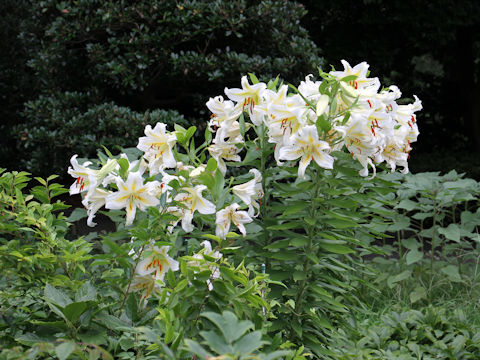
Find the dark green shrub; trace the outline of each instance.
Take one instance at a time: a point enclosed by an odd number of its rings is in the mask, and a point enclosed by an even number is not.
[[[20,89],[10,97],[9,102],[13,104],[3,117],[16,119],[5,127],[9,144],[0,149],[1,164],[11,166],[7,159],[16,159],[30,171],[43,173],[63,172],[68,163],[64,161],[75,152],[92,155],[90,144],[101,141],[107,147],[113,145],[127,146],[135,145],[128,141],[139,135],[142,127],[140,119],[152,124],[160,118],[170,124],[181,119],[172,113],[157,116],[145,114],[154,109],[176,109],[186,116],[200,118],[206,111],[204,105],[208,98],[222,92],[224,86],[236,86],[241,76],[248,72],[259,73],[266,77],[279,75],[291,82],[297,82],[300,76],[314,71],[321,62],[318,49],[299,22],[307,12],[301,4],[291,1],[160,1],[115,1],[69,0],[60,2],[52,0],[40,1],[26,0],[6,23],[11,29],[3,47],[8,50],[16,49],[17,57],[0,64],[10,71],[26,68],[22,75],[26,80],[16,87]],[[13,87],[16,79],[9,76],[5,88]],[[113,102],[118,105],[117,113],[106,114],[115,108]],[[14,123],[25,123],[13,130]],[[17,151],[12,151],[15,144],[12,137],[16,139]],[[98,125],[98,115],[104,122]]]
[[[171,124],[186,124],[185,118],[175,111],[157,110],[142,112],[136,112],[127,107],[116,106],[113,102],[91,105],[96,96],[88,93],[66,92],[51,96],[40,96],[37,100],[26,103],[24,114],[29,123],[18,125],[15,130],[19,137],[18,148],[21,152],[28,155],[23,158],[20,163],[22,168],[27,168],[36,173],[42,174],[47,171],[55,170],[59,173],[65,173],[71,156],[75,154],[81,154],[90,157],[94,157],[98,147],[102,145],[110,149],[122,147],[135,147],[138,142],[138,137],[142,136],[145,125],[160,122]]]

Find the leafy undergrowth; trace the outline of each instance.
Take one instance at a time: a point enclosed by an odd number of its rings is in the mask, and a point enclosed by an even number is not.
[[[385,255],[374,257],[370,263],[374,276],[375,289],[369,286],[361,288],[359,297],[365,305],[348,314],[347,326],[335,329],[331,335],[335,340],[330,347],[336,359],[476,359],[480,358],[480,293],[479,278],[480,252],[478,246],[479,240],[480,212],[478,208],[479,183],[451,170],[448,174],[430,173],[404,176],[396,174],[386,176],[389,181],[398,182],[397,193],[384,195],[377,210],[388,221],[382,224],[372,222],[374,227],[386,234],[381,247]]]
[[[386,308],[381,312],[372,312],[364,314],[365,318],[351,321],[351,327],[340,329],[335,333],[337,340],[332,349],[336,354],[336,359],[383,359],[387,360],[442,359],[480,359],[480,325],[478,321],[478,317],[467,304],[456,305],[453,301],[441,306],[425,306],[415,310],[407,306],[395,305],[391,308]]]
[[[204,252],[203,260],[187,256],[180,264],[180,274],[176,278],[171,271],[166,274],[165,285],[154,300],[145,302],[134,293],[128,292],[128,274],[136,262],[129,255],[132,246],[124,230],[100,236],[93,232],[90,236],[71,239],[70,226],[78,211],[67,219],[62,213],[67,206],[53,199],[67,191],[53,182],[53,176],[45,180],[37,178],[39,185],[26,190],[31,178],[25,173],[3,173],[0,179],[1,197],[0,220],[0,360],[53,358],[62,359],[172,359],[196,357],[200,359],[293,359],[322,358],[338,360],[349,359],[480,359],[480,332],[479,239],[480,213],[478,209],[479,183],[453,172],[442,176],[437,173],[410,175],[378,175],[378,180],[397,190],[376,193],[378,205],[371,205],[371,230],[386,240],[380,247],[381,254],[364,262],[366,271],[352,279],[350,296],[358,301],[350,302],[342,321],[324,325],[322,337],[326,338],[323,356],[315,355],[299,342],[289,342],[300,337],[304,329],[299,327],[295,336],[273,328],[263,315],[276,304],[266,302],[263,296],[274,283],[264,274],[260,274],[242,264],[234,266],[225,259],[219,262]],[[223,279],[211,277],[216,270]],[[136,237],[150,236],[137,231]],[[198,247],[198,241],[191,241],[192,246]],[[340,297],[330,297],[333,304]]]

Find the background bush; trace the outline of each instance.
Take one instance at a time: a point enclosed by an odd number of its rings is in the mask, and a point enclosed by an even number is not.
[[[35,173],[41,173],[47,169],[53,169],[60,173],[64,172],[72,154],[83,154],[87,157],[95,157],[98,146],[102,145],[112,150],[121,147],[135,147],[138,142],[138,137],[142,136],[145,125],[160,122],[172,125],[176,123],[185,125],[188,121],[175,110],[157,110],[141,112],[136,112],[127,107],[118,106],[113,102],[92,105],[96,97],[90,93],[66,92],[50,96],[40,96],[37,100],[26,102],[24,115],[28,122],[15,126],[15,132],[19,137],[19,149],[23,154],[31,156],[23,156],[20,161],[20,167],[29,169]]]
[[[88,0],[59,2],[53,0],[16,2],[8,0],[3,4],[3,13],[12,14],[1,20],[0,26],[9,28],[2,46],[10,56],[0,66],[1,75],[8,75],[2,87],[8,95],[2,99],[8,109],[3,112],[8,145],[1,149],[2,166],[18,167],[18,161],[30,171],[45,175],[53,172],[64,173],[67,163],[62,161],[96,141],[108,146],[102,139],[111,136],[109,144],[131,145],[128,138],[135,138],[143,128],[142,121],[152,122],[159,120],[152,115],[155,109],[177,109],[192,122],[206,115],[204,104],[208,98],[222,92],[224,86],[238,86],[241,75],[251,72],[267,77],[281,76],[295,83],[322,63],[317,46],[311,41],[307,32],[300,24],[300,19],[307,13],[303,5],[290,1],[184,1],[114,1],[100,2]],[[119,117],[113,111],[116,105],[122,114],[122,118],[132,126],[118,125]],[[162,120],[171,123],[181,119],[169,112]],[[111,128],[116,128],[115,132],[105,133]],[[50,162],[45,159],[51,156],[56,157]],[[13,128],[15,123],[25,124]]]

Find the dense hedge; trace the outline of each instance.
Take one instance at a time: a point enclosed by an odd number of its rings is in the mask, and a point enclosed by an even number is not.
[[[54,169],[61,171],[66,168],[73,153],[89,157],[95,156],[98,147],[102,145],[111,150],[127,147],[136,146],[146,124],[153,124],[160,122],[173,125],[174,123],[188,125],[186,119],[176,111],[157,110],[142,112],[136,112],[126,107],[117,106],[112,102],[91,106],[92,95],[87,93],[65,92],[48,97],[40,96],[37,100],[26,102],[24,116],[29,121],[14,128],[19,137],[19,151],[29,155],[22,158],[20,168],[26,168],[35,173],[41,173],[48,169]]]
[[[176,109],[193,121],[206,115],[204,104],[209,97],[222,92],[224,86],[237,86],[241,75],[251,72],[267,77],[279,75],[290,82],[297,82],[301,74],[313,72],[322,63],[317,46],[310,40],[307,32],[300,24],[300,19],[307,13],[303,5],[292,1],[177,1],[169,0],[115,1],[69,0],[60,2],[53,0],[38,1],[34,0],[20,1],[7,0],[2,6],[5,13],[15,14],[0,21],[0,26],[7,24],[10,30],[3,47],[19,56],[0,61],[0,76],[14,69],[27,69],[21,74],[26,80],[15,86],[20,90],[3,99],[9,110],[2,114],[4,118],[15,119],[4,126],[10,146],[2,149],[0,165],[17,167],[18,161],[29,170],[45,174],[64,171],[63,157],[95,141],[102,141],[104,129],[97,124],[99,113],[107,127],[114,126],[115,113],[106,114],[117,105],[136,112],[132,120],[143,116],[138,114],[155,109]],[[126,145],[128,139],[121,126],[108,134],[112,136],[111,143]],[[10,76],[2,86],[6,89],[13,87],[16,77]],[[54,156],[53,163],[44,162],[50,156]],[[133,136],[133,125],[127,132]],[[11,151],[14,145],[20,151]],[[13,128],[14,123],[24,123]]]

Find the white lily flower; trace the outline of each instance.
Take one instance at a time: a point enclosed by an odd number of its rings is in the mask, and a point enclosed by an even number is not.
[[[227,126],[232,123],[239,118],[242,112],[242,106],[235,106],[232,101],[225,101],[222,96],[218,96],[214,98],[210,98],[206,105],[212,113],[211,118],[208,125],[210,129],[216,131],[215,127]]]
[[[413,104],[403,105],[399,105],[397,109],[396,115],[396,119],[400,125],[404,126],[408,126],[409,130],[405,138],[409,143],[416,142],[419,134],[418,125],[417,125],[415,112],[419,111],[423,108],[421,100],[414,94],[415,101]]]
[[[70,195],[78,194],[85,191],[89,190],[91,184],[89,179],[96,179],[98,171],[87,167],[92,164],[89,160],[80,165],[77,160],[78,155],[76,154],[72,156],[70,161],[73,167],[69,167],[67,172],[73,177],[77,179],[71,186],[69,191]]]
[[[166,124],[161,123],[157,123],[153,130],[150,125],[147,125],[145,129],[145,137],[140,137],[137,148],[145,152],[144,158],[148,161],[149,170],[153,174],[157,174],[159,168],[163,165],[164,168],[171,168],[175,167],[176,163],[172,150],[176,143],[176,137],[175,133],[168,133],[166,130]]]
[[[298,87],[299,93],[303,95],[306,98],[313,103],[317,103],[321,95],[319,91],[319,86],[321,85],[321,81],[312,81],[311,79],[314,75],[310,74],[305,77],[305,81],[301,81],[299,86]]]
[[[311,125],[303,128],[292,138],[292,145],[285,146],[280,149],[280,158],[286,160],[295,160],[301,157],[298,170],[298,175],[301,179],[305,177],[305,170],[313,159],[320,167],[327,169],[332,169],[333,167],[334,158],[328,154],[330,147],[326,141],[319,140],[317,130],[315,125]]]
[[[165,275],[170,268],[173,271],[177,271],[179,268],[179,263],[168,255],[167,252],[170,246],[165,246],[159,247],[155,246],[151,246],[145,250],[146,252],[151,253],[149,256],[141,260],[138,264],[136,268],[136,274],[143,276],[152,274],[154,279],[163,281]]]
[[[408,159],[411,148],[409,144],[405,139],[405,131],[399,129],[394,136],[387,139],[387,143],[381,154],[383,160],[385,160],[387,164],[390,168],[392,172],[396,170],[397,164],[403,167],[401,173],[407,174],[409,172],[408,163]],[[401,137],[403,132],[403,138]]]
[[[211,214],[215,213],[216,209],[215,205],[211,202],[202,196],[202,192],[208,188],[204,185],[198,185],[194,188],[188,187],[181,189],[179,193],[175,196],[174,200],[183,203],[186,207],[186,209],[183,208],[179,210],[182,212],[182,228],[187,232],[191,232],[194,228],[192,224],[193,216],[194,212],[197,211],[202,214]]]
[[[142,306],[146,306],[148,299],[155,291],[159,291],[161,288],[160,284],[156,280],[154,276],[148,275],[142,276],[138,275],[134,275],[130,287],[130,292],[141,292],[140,299],[140,303]]]
[[[242,103],[242,109],[243,111],[246,107],[251,117],[254,113],[254,109],[261,101],[261,94],[267,87],[265,83],[260,82],[251,86],[248,81],[247,76],[243,76],[241,80],[242,89],[236,88],[231,89],[225,88],[224,91],[227,96],[232,100],[238,103]]]
[[[158,180],[144,184],[143,182],[143,178],[140,172],[129,173],[126,183],[118,176],[116,180],[118,191],[111,194],[106,197],[106,202],[105,207],[108,209],[119,209],[126,208],[126,227],[132,224],[135,217],[137,207],[142,211],[151,206],[155,206],[159,204],[159,200],[156,196],[156,192],[159,186]]]
[[[251,169],[249,172],[254,174],[254,179],[251,180],[243,184],[237,185],[232,187],[232,192],[242,200],[245,204],[249,206],[248,211],[248,215],[252,217],[258,216],[260,205],[256,200],[263,198],[264,194],[262,187],[262,176],[260,172],[256,169]],[[257,209],[257,215],[255,215],[254,209]]]
[[[224,176],[226,172],[226,165],[224,160],[231,161],[237,161],[237,162],[241,161],[241,157],[238,154],[241,150],[234,144],[226,142],[218,142],[220,143],[213,144],[208,147],[209,154],[217,161],[218,168]]]
[[[95,188],[90,189],[87,194],[82,201],[82,203],[87,210],[88,217],[87,221],[87,225],[93,227],[97,224],[93,220],[97,211],[104,206],[106,201],[106,197],[112,193],[97,187],[93,187]]]
[[[217,212],[216,219],[216,235],[225,240],[227,232],[229,232],[230,226],[232,221],[235,225],[244,236],[246,236],[246,230],[244,224],[252,222],[253,220],[246,211],[237,211],[241,206],[235,203]]]
[[[330,74],[340,79],[344,77],[354,75],[358,77],[354,80],[352,80],[348,83],[355,89],[361,90],[364,89],[369,88],[376,93],[380,86],[380,82],[378,78],[367,78],[367,76],[369,65],[365,62],[358,64],[352,68],[348,62],[344,60],[340,60],[344,67],[344,71],[334,71],[330,72]]]

